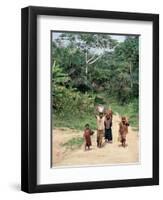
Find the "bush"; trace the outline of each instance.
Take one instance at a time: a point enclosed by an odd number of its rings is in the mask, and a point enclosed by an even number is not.
[[[52,102],[55,114],[61,117],[63,117],[68,114],[72,116],[72,115],[74,116],[77,114],[84,115],[82,114],[93,112],[94,108],[94,98],[88,94],[84,94],[71,88],[67,88],[63,86],[55,86],[53,95]]]

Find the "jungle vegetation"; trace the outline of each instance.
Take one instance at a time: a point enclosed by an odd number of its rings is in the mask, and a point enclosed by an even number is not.
[[[127,116],[133,126],[138,127],[138,110],[139,88],[139,40],[138,36],[123,36],[123,42],[108,34],[66,32],[58,33],[53,32],[55,37],[52,37],[51,53],[52,73],[52,96],[53,118],[53,126],[62,127],[68,127],[78,129],[83,129],[85,124],[89,123],[93,129],[96,127],[94,115],[96,105],[101,104],[107,108],[110,107],[114,113],[118,112],[119,114]]]

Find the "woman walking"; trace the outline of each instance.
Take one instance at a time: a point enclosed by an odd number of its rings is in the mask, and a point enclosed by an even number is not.
[[[104,123],[105,127],[105,142],[112,143],[112,112],[109,112],[108,114],[107,112]]]

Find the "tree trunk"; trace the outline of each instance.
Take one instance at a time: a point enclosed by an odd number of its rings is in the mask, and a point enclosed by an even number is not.
[[[87,56],[87,52],[86,50],[85,57],[85,70],[86,82],[87,85],[88,76],[87,78],[88,74],[88,63]]]

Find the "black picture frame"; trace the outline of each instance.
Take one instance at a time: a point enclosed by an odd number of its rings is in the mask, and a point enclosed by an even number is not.
[[[101,11],[97,10],[70,9],[62,8],[40,7],[31,6],[23,8],[21,12],[21,78],[22,76],[21,85],[21,155],[21,190],[30,193],[64,191],[73,190],[96,189],[106,188],[125,187],[137,186],[158,185],[159,183],[159,14],[130,13],[126,12]],[[144,178],[136,179],[105,181],[83,182],[56,184],[38,185],[37,182],[37,15],[52,15],[59,16],[84,17],[93,18],[116,19],[130,20],[147,21],[151,21],[153,24],[153,109],[153,178]]]

